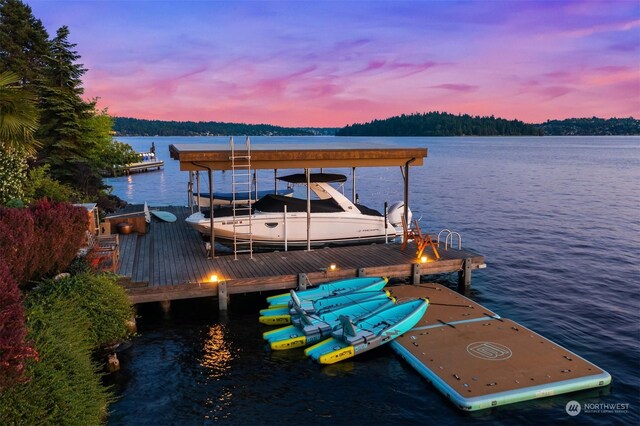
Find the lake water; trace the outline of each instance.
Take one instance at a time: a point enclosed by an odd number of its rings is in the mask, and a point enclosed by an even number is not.
[[[277,424],[376,425],[399,424],[554,424],[563,423],[598,424],[640,424],[640,137],[449,138],[254,138],[251,143],[295,143],[327,147],[347,142],[370,141],[389,146],[410,145],[430,148],[424,167],[411,168],[411,207],[422,228],[434,234],[445,227],[461,233],[463,245],[485,255],[488,268],[473,273],[471,298],[505,317],[510,318],[553,340],[611,373],[613,384],[602,392],[587,391],[505,406],[475,414],[461,413],[387,347],[332,366],[322,367],[306,359],[302,351],[271,352],[260,337],[268,327],[257,323],[257,311],[264,306],[264,296],[233,297],[227,318],[219,318],[215,300],[174,302],[169,316],[163,316],[156,304],[140,306],[139,336],[133,339],[131,347],[120,354],[123,370],[114,380],[119,399],[111,407],[110,424]],[[158,157],[165,160],[165,170],[109,180],[115,194],[128,201],[153,205],[186,204],[187,173],[178,171],[178,163],[168,157],[169,143],[227,143],[229,138],[120,138],[143,152],[155,141]],[[384,201],[394,202],[402,198],[402,179],[398,168],[357,170],[357,186],[362,204],[381,210]],[[565,406],[570,399],[585,403],[630,404],[627,412],[610,414],[580,413],[576,418],[566,415]],[[229,185],[229,173],[215,176],[216,190]],[[259,176],[272,183],[267,171]]]

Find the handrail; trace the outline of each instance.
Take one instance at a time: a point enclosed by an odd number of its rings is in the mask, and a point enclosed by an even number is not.
[[[437,244],[439,248],[440,243],[440,239],[441,235],[443,232],[447,232],[447,235],[445,236],[445,240],[447,236],[448,237],[449,233],[450,235],[452,231],[451,231],[448,229],[443,229],[438,233],[437,240]]]
[[[449,245],[449,240],[450,242],[450,246],[453,247],[453,236],[457,234],[458,240],[458,250],[461,250],[462,246],[461,239],[461,235],[457,232],[449,232],[445,240],[445,250],[448,249]]]

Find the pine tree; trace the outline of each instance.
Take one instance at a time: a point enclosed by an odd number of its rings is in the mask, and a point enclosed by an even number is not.
[[[94,112],[95,102],[85,102],[82,98],[84,91],[81,78],[86,71],[82,64],[75,63],[80,57],[74,49],[76,45],[68,42],[69,28],[64,26],[57,30],[56,36],[50,43],[49,53],[46,58],[46,68],[40,86],[41,127],[38,134],[44,146],[39,158],[52,166],[51,170],[54,177],[64,182],[72,183],[87,193],[93,193],[100,184],[100,177],[92,168],[85,157],[85,153],[91,149],[85,137],[87,133],[86,124]]]
[[[20,77],[21,84],[27,85],[40,79],[44,65],[44,58],[48,51],[48,35],[41,21],[35,18],[30,7],[18,0],[0,0],[0,71],[12,71]]]

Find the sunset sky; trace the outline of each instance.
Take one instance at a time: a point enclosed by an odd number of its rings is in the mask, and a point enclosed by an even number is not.
[[[293,1],[27,1],[35,17],[41,20],[52,37],[59,26],[66,25],[88,71],[84,77],[86,97],[100,97],[99,107],[107,107],[111,115],[150,119],[266,123],[287,126],[340,126],[414,112],[441,111],[496,116],[533,122],[572,117],[640,117],[640,0],[597,1]]]

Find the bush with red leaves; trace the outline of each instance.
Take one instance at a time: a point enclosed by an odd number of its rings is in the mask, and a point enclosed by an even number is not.
[[[14,280],[21,285],[31,280],[37,280],[64,271],[75,257],[84,240],[88,217],[86,209],[74,206],[68,203],[58,203],[44,199],[37,202],[29,209],[7,208],[0,208],[0,255]]]
[[[33,248],[37,246],[37,236],[35,232],[35,224],[31,213],[28,209],[8,208],[0,207],[0,257],[3,258],[11,276],[18,283],[23,283],[29,280],[33,275],[35,267]]]
[[[35,224],[36,242],[33,247],[32,256],[35,265],[33,278],[39,278],[56,274],[65,270],[76,256],[83,242],[87,228],[88,215],[86,209],[62,202],[59,203],[45,199],[36,202],[30,209]]]
[[[17,383],[27,380],[24,374],[26,361],[31,358],[38,360],[38,353],[26,342],[27,332],[25,321],[25,314],[19,289],[17,283],[12,277],[9,269],[2,259],[0,259],[0,391]]]

